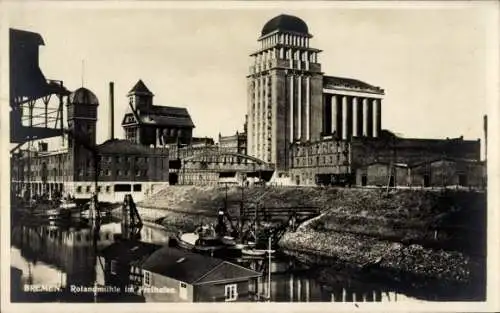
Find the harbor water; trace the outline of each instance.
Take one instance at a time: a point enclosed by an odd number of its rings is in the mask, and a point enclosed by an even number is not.
[[[97,232],[82,221],[60,223],[36,222],[15,224],[11,231],[11,261],[12,301],[29,302],[49,302],[53,301],[64,302],[143,302],[145,298],[134,294],[128,294],[112,297],[90,291],[102,279],[102,265],[96,255],[99,250],[113,243],[122,231],[120,222],[116,220],[103,221]],[[258,283],[259,294],[268,295],[270,286],[271,301],[282,302],[360,302],[364,301],[371,302],[420,301],[395,290],[389,290],[375,284],[364,285],[347,278],[326,281],[318,279],[314,268],[290,258],[275,256],[271,262],[271,277],[269,285],[267,259],[247,259],[243,258],[227,260],[264,272]],[[140,241],[164,245],[168,243],[169,234],[160,226],[148,224],[142,227],[140,234]],[[44,290],[33,291],[26,286],[43,286]],[[89,292],[79,292],[88,288]]]

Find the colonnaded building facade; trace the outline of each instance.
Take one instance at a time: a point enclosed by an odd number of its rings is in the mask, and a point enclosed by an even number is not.
[[[250,55],[254,59],[247,78],[247,107],[248,119],[247,146],[248,154],[274,165],[277,177],[284,177],[294,184],[343,183],[364,185],[377,184],[384,180],[393,185],[432,185],[444,183],[454,185],[465,184],[482,185],[484,166],[480,159],[480,140],[465,140],[461,137],[450,139],[415,139],[401,138],[382,128],[382,103],[385,93],[383,89],[356,79],[324,75],[318,57],[322,51],[310,45],[311,35],[306,23],[298,17],[282,14],[271,19],[264,26],[258,39],[259,49]],[[396,179],[396,168],[405,167],[405,177],[401,174]],[[418,177],[412,178],[411,170],[415,166]],[[441,176],[448,172],[446,179]]]

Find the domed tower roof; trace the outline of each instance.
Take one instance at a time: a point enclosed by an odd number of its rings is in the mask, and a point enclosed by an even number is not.
[[[262,29],[261,36],[264,36],[271,33],[276,30],[282,31],[286,31],[300,33],[309,35],[308,28],[307,24],[301,19],[297,17],[290,15],[282,14],[275,17],[270,20],[266,23]]]
[[[69,95],[69,102],[72,104],[80,104],[95,105],[99,105],[98,99],[94,93],[88,89],[81,87]]]

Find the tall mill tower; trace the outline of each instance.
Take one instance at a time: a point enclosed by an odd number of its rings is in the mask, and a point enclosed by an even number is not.
[[[253,62],[247,77],[248,85],[248,131],[247,142],[248,154],[274,164],[278,171],[287,171],[290,166],[290,145],[295,142],[319,141],[322,130],[322,92],[323,78],[321,70],[321,66],[318,62],[318,55],[321,50],[310,47],[309,42],[312,37],[305,22],[299,18],[288,15],[280,15],[268,21],[264,26],[259,39],[260,49],[252,54]]]
[[[65,169],[69,173],[68,182],[70,183],[67,191],[74,195],[74,184],[71,182],[80,181],[93,181],[95,177],[95,168],[92,153],[87,148],[96,146],[96,132],[97,114],[99,103],[95,94],[91,90],[81,87],[68,96],[67,111],[67,116],[68,128],[74,135],[68,141],[69,154],[68,156],[69,160],[68,164],[69,168]]]

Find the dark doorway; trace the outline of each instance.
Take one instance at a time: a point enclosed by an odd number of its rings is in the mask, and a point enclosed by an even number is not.
[[[423,177],[424,183],[424,187],[429,187],[430,185],[430,176],[427,174],[426,173]]]
[[[365,174],[361,176],[361,184],[362,186],[366,186],[367,184],[367,175]]]
[[[169,184],[172,185],[176,185],[178,182],[178,174],[176,173],[169,173]]]
[[[300,176],[298,175],[296,175],[296,185],[300,185]]]
[[[467,176],[464,174],[462,173],[458,175],[459,185],[462,186],[467,186]]]
[[[395,187],[395,180],[394,175],[391,175],[390,178],[389,186],[391,187]]]

